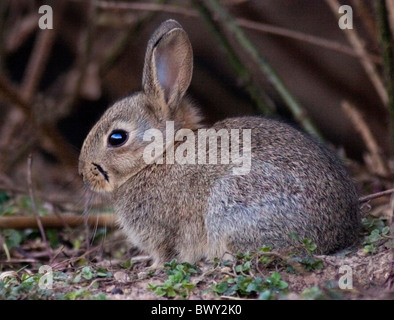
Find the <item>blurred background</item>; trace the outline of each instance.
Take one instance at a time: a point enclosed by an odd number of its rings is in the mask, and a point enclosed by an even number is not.
[[[194,72],[189,94],[201,109],[207,124],[227,117],[255,114],[262,114],[289,122],[318,136],[344,158],[362,194],[392,188],[393,174],[390,122],[394,122],[389,110],[393,110],[393,80],[392,31],[394,27],[394,1],[330,0],[227,0],[217,1],[187,0],[150,1],[0,0],[0,194],[4,203],[33,191],[49,211],[81,212],[84,208],[84,188],[77,172],[77,160],[80,148],[89,130],[108,106],[118,99],[140,89],[145,49],[150,35],[161,22],[170,18],[178,20],[189,35],[194,51]],[[339,5],[351,5],[353,28],[342,30],[339,25]],[[53,29],[41,30],[38,23],[47,12],[40,14],[39,7],[49,4],[53,14]]]

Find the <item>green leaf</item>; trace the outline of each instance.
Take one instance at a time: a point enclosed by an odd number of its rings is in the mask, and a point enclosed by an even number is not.
[[[176,293],[174,289],[173,288],[169,288],[167,292],[167,296],[170,297],[175,297],[176,295]]]
[[[220,294],[222,294],[227,291],[228,287],[228,284],[225,282],[221,282],[216,285],[215,285],[213,290],[217,293]]]
[[[157,287],[154,291],[155,294],[159,296],[164,296],[166,294],[166,290],[165,292],[162,287]]]
[[[103,293],[100,293],[91,297],[92,300],[107,300],[107,296]]]
[[[265,290],[261,292],[259,296],[259,299],[262,300],[268,300],[272,299],[272,294],[271,290]]]
[[[2,208],[4,204],[5,204],[11,199],[6,192],[2,191],[0,191],[0,211],[2,211]]]
[[[194,289],[195,288],[195,284],[190,283],[186,282],[187,283],[182,283],[182,285],[186,290],[190,290],[189,291]]]
[[[368,245],[364,246],[363,250],[365,253],[372,254],[376,253],[377,249],[376,248],[373,244]]]
[[[280,280],[277,287],[278,287],[279,290],[283,290],[287,288],[288,288],[288,283],[282,280]]]
[[[255,292],[260,292],[262,287],[263,279],[259,278],[257,278],[250,282],[246,289],[246,291],[250,293]]]
[[[3,231],[3,235],[5,239],[5,242],[8,248],[11,248],[16,247],[22,243],[23,239],[23,233],[20,231],[19,231],[12,229],[7,229]]]
[[[388,235],[390,231],[390,228],[387,226],[383,228],[381,232],[382,235]]]
[[[243,272],[250,271],[251,265],[251,261],[247,261],[243,266],[242,268]]]
[[[88,266],[87,266],[83,268],[81,273],[83,278],[85,278],[87,280],[91,280],[93,277],[93,273],[92,269]]]
[[[75,283],[79,283],[81,280],[81,274],[77,274],[73,280],[72,282]]]
[[[301,293],[301,297],[305,299],[313,300],[322,299],[324,296],[323,292],[316,286],[313,286],[312,288],[306,289]]]
[[[314,252],[317,248],[317,245],[310,239],[306,238],[304,239],[303,240],[303,244],[308,253],[310,253]]]
[[[181,283],[184,278],[184,277],[183,273],[178,271],[179,272],[174,272],[174,274],[173,275],[169,275],[168,278],[171,281],[175,283]]]
[[[269,246],[263,245],[265,246],[261,247],[260,251],[263,252],[271,252],[271,248]]]

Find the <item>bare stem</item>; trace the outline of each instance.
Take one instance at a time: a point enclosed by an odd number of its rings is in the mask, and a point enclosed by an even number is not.
[[[381,100],[386,107],[388,106],[388,96],[383,82],[374,64],[369,57],[364,45],[363,41],[358,34],[355,28],[351,29],[342,29],[349,42],[353,47],[355,51],[359,54],[360,58],[360,62],[373,85]],[[336,0],[325,0],[337,18],[339,18],[338,10],[341,4]]]
[[[391,152],[391,156],[394,157],[394,66],[393,35],[391,31],[389,20],[389,13],[387,9],[385,0],[376,0],[375,2],[377,22],[378,27],[380,44],[383,60],[383,72],[385,85],[388,96],[388,105],[390,117],[390,124]]]
[[[359,198],[359,202],[362,203],[369,201],[376,198],[382,197],[382,196],[394,194],[394,189],[390,189],[388,190],[387,190],[380,192],[365,196]]]
[[[29,154],[28,159],[28,166],[27,181],[29,192],[36,221],[40,231],[42,239],[47,249],[49,255],[51,255],[52,251],[46,238],[45,231],[42,224],[34,196],[34,192],[32,180],[32,173],[31,175],[32,169],[32,154]]]
[[[372,170],[379,175],[386,176],[389,174],[389,168],[386,162],[381,149],[378,143],[369,127],[367,123],[360,112],[357,108],[347,101],[343,101],[342,104],[342,108],[353,124],[355,128],[360,134],[364,142],[373,162]]]
[[[209,12],[211,16],[215,16],[219,23],[222,29],[222,33],[228,37],[232,35],[237,44],[245,53],[251,61],[255,64],[259,71],[263,74],[276,90],[283,100],[297,122],[309,133],[322,139],[320,133],[307,114],[306,110],[301,106],[295,98],[289,91],[279,76],[257,49],[243,31],[236,23],[234,19],[224,7],[216,0],[196,0],[196,2],[204,5]]]
[[[85,216],[79,214],[75,214],[65,213],[67,214],[52,215],[40,217],[40,220],[43,228],[55,228],[74,227],[83,226],[85,223]],[[35,217],[20,216],[6,217],[0,217],[0,229],[20,229],[39,228],[38,222]],[[95,227],[96,225],[101,228],[103,227],[112,228],[116,227],[116,218],[114,214],[105,213],[101,214],[87,215],[87,224],[92,227]]]
[[[254,82],[250,71],[241,60],[236,52],[220,28],[217,22],[213,19],[212,15],[208,12],[206,7],[198,1],[196,1],[196,6],[201,14],[205,19],[210,29],[216,40],[224,50],[227,56],[227,59],[235,72],[242,85],[248,93],[253,101],[256,103],[258,111],[265,115],[274,114],[274,107],[270,101],[263,95],[263,90]]]
[[[235,18],[236,23],[241,27],[260,32],[288,38],[300,41],[338,52],[355,57],[360,57],[360,53],[356,52],[353,48],[335,41],[296,31],[280,27],[240,18]],[[183,15],[183,16],[195,18],[199,18],[200,14],[195,10],[187,8],[166,4],[139,3],[104,1],[98,1],[97,6],[100,8],[108,10],[127,10],[142,11],[165,12],[171,14]],[[381,64],[382,62],[380,57],[374,54],[368,52],[367,55],[373,63]],[[217,20],[214,16],[213,20]]]

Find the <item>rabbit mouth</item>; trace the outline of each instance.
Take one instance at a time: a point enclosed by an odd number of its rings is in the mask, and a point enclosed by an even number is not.
[[[108,172],[104,170],[103,170],[101,166],[95,163],[92,163],[93,166],[97,168],[97,169],[100,173],[101,174],[102,174],[106,181],[109,183]]]
[[[113,187],[110,181],[108,172],[104,170],[101,166],[97,164],[92,162],[90,166],[85,170],[81,174],[85,185],[90,189],[95,192],[104,193],[113,191]]]

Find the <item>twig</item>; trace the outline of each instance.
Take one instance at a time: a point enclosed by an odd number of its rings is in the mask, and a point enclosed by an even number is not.
[[[369,201],[376,198],[382,197],[382,196],[394,194],[394,189],[390,189],[388,190],[382,191],[380,192],[365,196],[359,198],[359,202],[362,203]]]
[[[386,107],[388,106],[388,96],[382,80],[376,68],[376,67],[370,59],[365,48],[363,41],[359,36],[356,30],[354,29],[344,29],[343,31],[349,42],[353,47],[360,57],[360,61],[365,71],[369,77],[379,96],[381,100]],[[340,17],[338,11],[340,4],[337,0],[325,0],[328,5],[334,13],[336,17]]]
[[[239,26],[252,30],[258,31],[288,38],[300,41],[314,45],[319,46],[323,48],[342,53],[350,56],[357,57],[361,57],[360,53],[355,51],[354,49],[348,46],[342,44],[338,42],[319,37],[301,32],[279,27],[252,21],[245,19],[241,18],[237,18],[236,21]],[[382,62],[381,58],[378,56],[367,52],[367,55],[373,63],[381,64]]]
[[[240,301],[245,300],[253,300],[249,298],[244,298],[232,296],[227,296],[223,295],[219,297],[223,299],[234,300]]]
[[[40,218],[42,228],[64,228],[67,224],[67,226],[72,228],[85,225],[85,216],[78,214],[67,214],[56,215],[42,216]],[[35,217],[21,216],[2,216],[0,219],[0,229],[20,229],[39,228],[38,222]],[[112,228],[116,227],[116,218],[114,214],[105,213],[103,214],[87,215],[87,224],[92,227],[97,226],[101,228],[103,227]]]
[[[83,83],[87,68],[90,62],[94,37],[96,30],[97,11],[98,7],[95,5],[96,1],[94,0],[88,0],[88,10],[87,27],[82,33],[79,40],[78,55],[75,64],[69,72],[67,76],[65,87],[71,89],[67,91],[62,103],[58,108],[59,112],[67,113],[75,102],[81,92],[81,88]]]
[[[224,50],[227,56],[227,59],[243,86],[257,106],[259,112],[266,115],[273,114],[275,109],[275,107],[271,101],[263,94],[264,92],[255,81],[254,82],[250,71],[240,59],[228,40],[225,35],[221,32],[220,27],[213,18],[213,17],[209,12],[204,5],[197,1],[196,0],[196,5],[199,11],[207,23],[211,31],[220,45]]]
[[[198,13],[195,11],[187,8],[168,5],[152,3],[123,2],[105,1],[97,1],[96,6],[103,9],[115,9],[117,10],[122,9],[144,11],[151,11],[164,12],[174,14],[178,14],[183,15],[189,17],[198,17]]]
[[[366,29],[369,34],[369,36],[372,40],[376,40],[377,38],[377,26],[372,13],[371,12],[369,5],[368,7],[368,3],[363,0],[352,0],[351,2],[355,7],[357,11],[357,13],[360,17]]]
[[[391,30],[391,33],[394,34],[394,0],[386,0],[387,7],[389,12],[389,18]]]
[[[251,61],[256,65],[258,69],[267,79],[273,86],[279,94],[298,123],[309,133],[322,139],[321,135],[307,114],[306,110],[298,103],[294,97],[288,90],[276,72],[259,52],[255,46],[236,23],[232,16],[229,13],[217,0],[194,0],[206,8],[213,17],[215,15],[223,29],[223,33],[228,35],[233,35],[236,42],[240,46]]]
[[[391,156],[394,157],[394,63],[393,36],[389,22],[389,13],[387,9],[385,0],[377,0],[375,2],[377,23],[378,27],[380,44],[383,60],[383,72],[385,85],[388,96],[388,105],[390,117],[390,127],[391,149]]]
[[[101,77],[110,69],[125,50],[130,42],[130,40],[141,28],[145,21],[153,19],[155,14],[162,11],[156,10],[152,10],[150,14],[146,14],[138,18],[136,22],[120,35],[118,39],[112,47],[108,49],[99,63],[99,73]],[[157,3],[144,4],[156,7],[164,6],[161,4]],[[105,4],[103,8],[99,5],[105,3],[102,1],[96,2],[96,6],[105,9]],[[135,5],[137,3],[126,3],[131,5]],[[161,0],[156,1],[160,2]]]
[[[0,260],[0,264],[12,264],[29,263],[36,263],[39,261],[35,259],[8,259],[6,260]]]
[[[5,59],[5,33],[6,35],[5,28],[6,23],[7,7],[8,3],[5,1],[1,1],[0,4],[0,75],[4,73]]]
[[[319,37],[301,32],[266,24],[261,23],[241,18],[235,18],[236,23],[241,27],[252,30],[297,40],[331,50],[355,57],[360,57],[360,54],[351,47],[342,44],[338,42]],[[163,12],[174,14],[183,15],[187,17],[198,18],[200,15],[196,10],[167,4],[138,3],[103,1],[98,1],[97,5],[102,9],[123,10],[148,11]],[[374,63],[381,64],[382,62],[380,57],[371,53],[367,53],[367,55]],[[214,16],[213,20],[217,20]]]
[[[49,151],[51,153],[56,155],[59,159],[61,161],[67,165],[75,166],[75,162],[77,158],[77,155],[72,153],[73,152],[63,146],[67,146],[67,144],[63,137],[60,135],[57,129],[53,124],[47,123],[42,123],[39,127],[40,133],[42,134],[40,144],[41,142],[42,147]],[[22,110],[26,115],[30,116],[33,108],[32,107],[33,103],[30,102],[24,99],[18,91],[14,87],[6,78],[0,76],[0,97]]]
[[[66,263],[70,264],[71,263],[75,262],[89,255],[93,252],[101,248],[102,246],[102,244],[100,244],[88,250],[84,251],[85,252],[81,255],[77,257],[70,258],[52,265],[53,270],[57,270],[57,268],[61,267]]]
[[[45,66],[48,60],[52,46],[54,42],[56,34],[56,27],[52,30],[41,30],[39,33],[27,66],[25,70],[24,76],[21,87],[22,87],[22,94],[26,102],[27,101],[31,100],[34,95],[39,84],[42,76],[45,70]]]
[[[280,259],[280,260],[285,262],[288,266],[289,265],[295,270],[301,274],[304,274],[305,272],[305,268],[299,263],[293,260],[292,259],[275,252],[259,252],[259,255],[267,257]]]
[[[14,105],[18,107],[23,111],[26,112],[30,112],[31,107],[30,104],[23,99],[20,94],[8,80],[7,78],[0,76],[0,99],[1,97],[5,100]]]
[[[42,224],[39,214],[37,206],[35,200],[33,187],[31,170],[32,172],[32,154],[29,154],[28,159],[28,163],[27,182],[30,196],[32,203],[33,210],[37,224],[39,228],[41,235],[43,241],[47,249],[49,255],[51,255],[51,249],[48,242],[46,238],[45,231]]]
[[[344,111],[347,115],[353,124],[355,128],[360,134],[371,156],[373,163],[372,170],[379,174],[383,176],[387,176],[390,172],[387,164],[383,157],[382,152],[366,121],[357,109],[351,104],[347,101],[343,101],[341,105]]]

